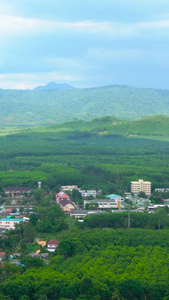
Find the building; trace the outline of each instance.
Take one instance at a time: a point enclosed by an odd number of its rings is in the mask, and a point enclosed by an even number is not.
[[[60,241],[54,240],[52,240],[48,242],[47,245],[47,250],[50,252],[54,252],[58,246],[59,242]]]
[[[24,221],[23,220],[22,218],[0,218],[0,228],[5,228],[10,230],[11,229],[15,229],[15,225],[20,223]]]
[[[25,194],[31,194],[32,190],[30,188],[26,187],[9,187],[5,189],[5,194],[8,195],[14,196],[23,194],[27,193]]]
[[[134,194],[140,194],[138,193],[143,192],[148,196],[152,195],[151,194],[151,182],[147,181],[142,181],[144,180],[140,179],[137,181],[131,181],[131,192]]]
[[[73,210],[70,212],[70,216],[73,216],[78,219],[83,219],[87,216],[93,214],[99,214],[100,212],[101,211],[87,210]]]
[[[117,199],[100,199],[88,200],[84,200],[84,208],[86,208],[86,204],[98,203],[96,204],[98,204],[98,208],[99,210],[114,209],[121,209],[121,197]]]
[[[169,190],[169,188],[155,188],[155,192],[164,193],[168,192]]]
[[[97,194],[96,190],[79,190],[79,191],[81,194],[83,198],[85,198],[89,196],[93,196],[93,198],[96,198]]]
[[[78,186],[76,185],[68,185],[66,186],[61,186],[61,190],[64,191],[70,191],[71,192],[75,189],[79,190],[78,189]]]
[[[59,203],[61,202],[59,201],[68,200],[70,201],[70,197],[65,193],[62,191],[56,194],[56,202]]]
[[[75,205],[69,200],[64,199],[66,200],[61,200],[59,203],[60,206],[63,212],[70,213],[71,210],[75,210]]]

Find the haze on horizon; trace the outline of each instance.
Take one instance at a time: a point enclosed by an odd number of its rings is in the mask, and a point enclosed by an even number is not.
[[[60,1],[52,0],[15,0],[0,0],[0,88],[7,89],[22,89],[33,88],[39,85],[44,85],[49,82],[66,83],[76,87],[89,87],[116,84],[146,88],[169,89],[169,50],[169,0],[121,0],[117,2],[112,0],[64,0]]]

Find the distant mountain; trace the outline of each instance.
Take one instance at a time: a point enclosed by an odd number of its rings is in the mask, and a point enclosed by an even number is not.
[[[31,126],[56,124],[76,120],[82,120],[87,121],[109,115],[117,118],[131,121],[157,114],[169,116],[169,90],[142,89],[125,86],[119,86],[115,85],[96,88],[88,88],[82,89],[78,88],[60,89],[37,89],[32,91],[20,90],[0,90],[0,126],[8,125],[11,126]],[[50,87],[59,86],[51,83],[46,86]],[[138,126],[139,122],[134,126]]]
[[[44,86],[39,86],[35,88],[34,87],[34,91],[41,90],[66,90],[74,88],[73,86],[63,83],[62,84],[58,84],[54,82],[51,82],[46,85]]]

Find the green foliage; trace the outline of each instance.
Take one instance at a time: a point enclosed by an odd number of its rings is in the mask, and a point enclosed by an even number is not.
[[[32,223],[31,222],[30,220],[28,223],[27,221],[25,225],[24,226],[24,241],[29,242],[27,243],[33,242],[36,235],[35,230]]]

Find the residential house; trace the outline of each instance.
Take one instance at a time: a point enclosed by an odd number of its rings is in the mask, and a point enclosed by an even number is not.
[[[50,252],[54,252],[58,246],[59,242],[60,241],[54,240],[52,240],[48,242],[47,245],[47,250]]]
[[[59,205],[60,201],[65,200],[66,200],[70,201],[70,197],[65,193],[62,191],[56,194],[56,201]]]
[[[70,213],[71,210],[75,210],[76,207],[75,206],[70,200],[68,200],[64,199],[66,200],[61,200],[59,203],[60,206],[63,212]]]

